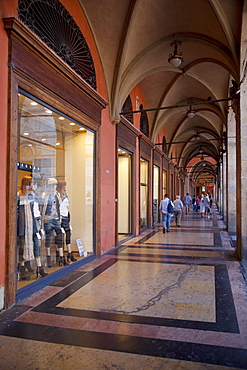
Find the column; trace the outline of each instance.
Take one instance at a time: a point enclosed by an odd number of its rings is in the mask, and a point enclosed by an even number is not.
[[[234,102],[233,108],[236,115],[236,140],[237,150],[236,154],[237,172],[237,185],[236,189],[237,195],[237,253],[240,259],[246,263],[247,263],[247,190],[247,115],[247,91],[246,68],[247,33],[247,1],[245,0],[244,5],[242,24],[241,54],[240,66],[242,66],[240,80],[242,82],[240,88],[240,95],[239,99],[235,99]]]
[[[227,169],[226,160],[226,154],[223,154],[222,169],[222,203],[222,214],[224,222],[226,222],[227,217],[226,214],[226,167]]]
[[[227,228],[228,232],[236,234],[236,202],[236,122],[235,115],[231,107],[229,110],[227,128],[227,163],[226,167],[227,175],[226,173],[227,181]]]

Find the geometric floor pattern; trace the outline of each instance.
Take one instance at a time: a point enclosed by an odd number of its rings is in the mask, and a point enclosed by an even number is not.
[[[49,285],[37,293],[17,304],[9,311],[0,315],[0,366],[1,370],[18,369],[96,369],[186,369],[198,370],[203,369],[247,369],[247,287],[234,253],[230,238],[215,210],[211,219],[201,218],[199,214],[192,212],[183,216],[180,229],[172,221],[171,232],[163,234],[162,225],[146,230],[140,236],[132,238],[107,254],[90,262]]]

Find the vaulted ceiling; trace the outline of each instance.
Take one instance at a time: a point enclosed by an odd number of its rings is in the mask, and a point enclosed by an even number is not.
[[[170,158],[175,147],[177,162],[182,169],[190,168],[191,174],[196,179],[203,171],[211,174],[222,150],[223,134],[226,129],[228,106],[232,103],[224,99],[228,98],[232,79],[239,83],[239,57],[243,0],[93,0],[78,0],[89,22],[101,60],[107,85],[112,121],[118,120],[124,102],[135,86],[139,84],[142,90],[145,101],[144,108],[153,110],[147,111],[148,116],[150,137],[153,142],[157,143],[159,133],[164,133],[167,143],[175,143],[167,145],[167,153]],[[182,52],[183,61],[177,69],[168,62],[168,56],[174,52],[170,44],[175,40],[182,42],[178,47],[178,52]],[[192,119],[186,116],[190,104],[195,111],[195,115]],[[204,156],[206,163],[203,167],[198,163],[198,154]],[[191,159],[197,157],[194,161],[190,167]]]

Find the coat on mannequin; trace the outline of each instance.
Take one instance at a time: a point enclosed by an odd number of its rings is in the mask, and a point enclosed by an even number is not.
[[[17,228],[17,233],[19,241],[19,254],[20,276],[22,280],[28,278],[27,272],[34,272],[30,264],[30,261],[35,259],[36,261],[37,269],[36,273],[38,279],[39,275],[42,277],[48,275],[44,270],[41,264],[40,251],[40,230],[38,226],[38,218],[40,217],[38,200],[33,190],[33,180],[31,176],[24,176],[22,179],[20,188],[17,194],[17,213],[18,217]]]
[[[61,199],[59,193],[56,191],[57,181],[55,178],[48,178],[46,183],[46,187],[45,191],[42,195],[42,221],[44,228],[46,238],[45,243],[47,254],[47,266],[51,268],[51,241],[52,231],[55,231],[56,237],[56,243],[58,247],[59,259],[59,265],[63,265],[65,266],[69,264],[65,260],[63,248],[63,242],[61,226],[60,221],[60,207]]]

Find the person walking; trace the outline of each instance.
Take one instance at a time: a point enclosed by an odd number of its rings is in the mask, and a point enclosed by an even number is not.
[[[204,216],[205,211],[205,207],[206,201],[204,201],[204,195],[202,195],[200,201],[200,210],[201,218],[205,217]]]
[[[180,227],[180,224],[183,210],[184,206],[182,201],[181,200],[179,194],[178,196],[177,194],[176,199],[173,203],[174,203],[174,213],[176,225],[178,227]]]
[[[196,199],[195,203],[196,201],[196,211],[197,213],[200,207],[200,196],[197,196]]]
[[[206,194],[206,196],[204,198],[205,214],[205,217],[209,219],[210,219],[210,200],[208,194]]]
[[[196,211],[196,197],[197,196],[193,195],[192,200],[192,206],[194,211]]]
[[[164,199],[160,202],[160,206],[159,208],[162,214],[163,232],[163,233],[167,232],[165,231],[170,232],[170,222],[172,213],[169,208],[174,206],[173,202],[169,199],[168,194],[165,194]]]
[[[189,211],[190,213],[190,207],[192,200],[192,199],[189,194],[188,192],[184,198],[184,204],[186,212],[186,216]]]

